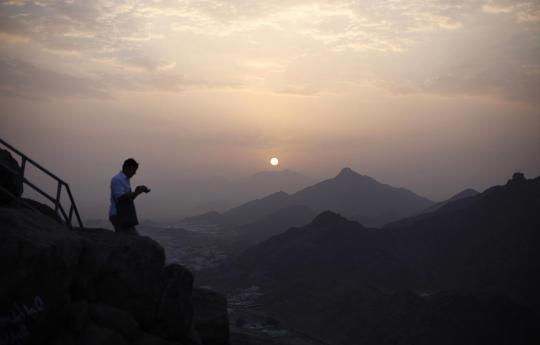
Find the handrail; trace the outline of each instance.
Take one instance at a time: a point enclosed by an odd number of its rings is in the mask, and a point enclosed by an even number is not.
[[[72,222],[73,214],[75,214],[80,228],[83,228],[83,224],[80,217],[76,204],[68,184],[64,181],[18,150],[0,138],[0,143],[17,155],[21,157],[21,170],[20,172],[23,182],[29,186],[54,204],[54,211],[61,216],[69,227],[72,227]],[[58,183],[56,197],[51,196],[30,181],[24,176],[27,162],[31,164],[46,174]],[[69,214],[67,214],[60,200],[62,193],[62,188],[64,185],[71,203]],[[4,167],[18,175],[20,173],[18,172],[4,165]]]

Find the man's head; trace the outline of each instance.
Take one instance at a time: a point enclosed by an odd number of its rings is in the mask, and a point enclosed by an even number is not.
[[[130,159],[125,160],[122,167],[122,172],[129,178],[133,177],[134,176],[139,165],[133,158],[128,158]]]

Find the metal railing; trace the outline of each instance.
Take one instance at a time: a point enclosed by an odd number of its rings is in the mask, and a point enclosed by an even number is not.
[[[0,138],[0,143],[21,158],[21,169],[20,173],[24,183],[29,186],[48,200],[54,204],[54,211],[61,216],[68,227],[72,227],[72,223],[73,215],[75,215],[80,228],[83,228],[83,224],[80,217],[76,204],[71,192],[69,185],[64,181],[28,157]],[[56,198],[50,195],[41,189],[25,177],[25,171],[27,163],[32,165],[53,179],[57,182],[57,187]],[[71,204],[67,214],[60,200],[63,187],[66,190]],[[14,170],[9,167],[4,165],[4,167],[18,175],[19,172]]]

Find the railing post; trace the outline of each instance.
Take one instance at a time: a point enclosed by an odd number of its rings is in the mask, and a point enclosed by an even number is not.
[[[69,185],[66,185],[66,189],[69,197],[76,216],[79,224],[80,228],[83,228],[83,224],[79,213],[73,197],[70,189]]]
[[[58,183],[56,199],[55,204],[55,212],[58,212],[58,210],[60,202],[61,193],[62,183],[59,181]]]
[[[71,228],[72,225],[72,218],[74,210],[74,206],[72,202],[70,209],[68,219],[68,223]]]
[[[27,160],[25,156],[22,156],[21,163],[21,177],[24,178],[25,173],[25,169]]]

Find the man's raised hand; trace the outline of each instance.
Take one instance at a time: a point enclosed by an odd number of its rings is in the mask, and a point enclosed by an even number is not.
[[[151,192],[149,191],[151,190],[144,185],[141,185],[136,187],[135,192],[139,194],[144,192],[145,193]]]

